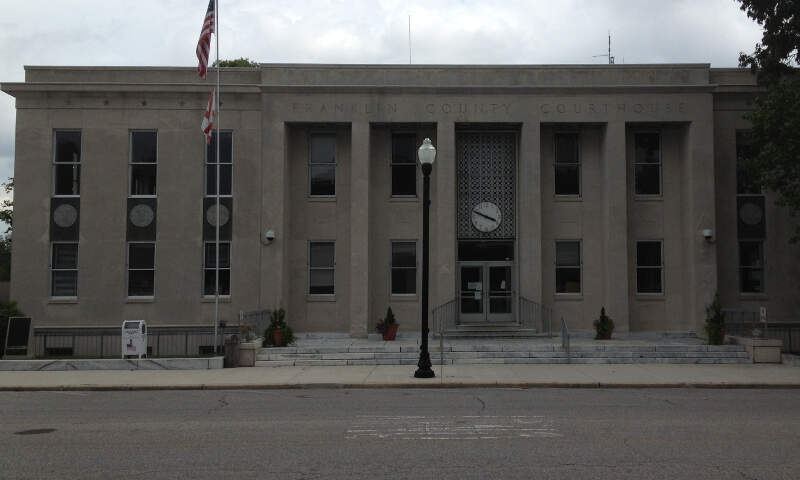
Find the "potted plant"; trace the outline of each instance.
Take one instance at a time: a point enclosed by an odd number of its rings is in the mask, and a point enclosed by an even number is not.
[[[706,307],[706,314],[705,329],[708,339],[708,345],[720,345],[723,343],[725,334],[724,321],[724,316],[718,293],[715,293],[714,299],[711,304]]]
[[[615,327],[613,320],[609,317],[606,314],[604,307],[602,307],[600,316],[598,319],[594,320],[593,324],[596,330],[595,340],[606,340],[611,339],[612,334]]]
[[[295,340],[292,329],[285,323],[285,311],[283,308],[279,308],[272,311],[270,315],[270,324],[265,331],[263,345],[267,346],[271,345],[277,347],[282,347],[293,343]]]
[[[392,311],[391,306],[387,310],[386,316],[384,319],[380,319],[376,326],[377,331],[381,333],[384,341],[390,341],[395,340],[399,326]]]

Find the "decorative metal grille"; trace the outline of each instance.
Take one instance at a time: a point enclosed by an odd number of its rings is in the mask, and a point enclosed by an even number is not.
[[[515,133],[495,132],[463,132],[457,134],[456,145],[458,204],[457,230],[459,238],[470,239],[506,239],[515,237],[515,207],[516,137]],[[479,202],[492,202],[498,206],[502,214],[502,222],[498,228],[488,233],[480,232],[472,226],[471,215],[472,210]]]

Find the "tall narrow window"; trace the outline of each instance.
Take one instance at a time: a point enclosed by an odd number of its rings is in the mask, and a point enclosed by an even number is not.
[[[309,194],[312,196],[335,196],[335,190],[336,148],[336,139],[335,135],[329,134],[323,135],[312,135],[310,141],[309,170]]]
[[[663,245],[662,241],[636,241],[636,248],[637,293],[652,294],[663,293]]]
[[[556,241],[556,293],[566,293],[577,294],[581,293],[581,241]]]
[[[51,278],[51,297],[77,297],[78,256],[78,243],[74,242],[67,243],[55,242],[52,245]]]
[[[391,196],[416,196],[416,181],[417,177],[416,172],[416,155],[417,147],[415,134],[393,134],[392,139],[391,180]]]
[[[309,247],[309,295],[333,295],[335,292],[334,277],[335,261],[335,251],[334,242],[310,242]]]
[[[152,297],[154,293],[155,251],[155,243],[151,242],[130,242],[128,245],[128,297]]]
[[[755,153],[749,135],[749,131],[736,131],[736,167],[737,195],[762,195],[762,189],[753,175],[748,172],[747,168],[747,162],[752,159]]]
[[[206,297],[215,295],[216,279],[216,242],[205,242],[204,265],[204,284],[203,293]],[[230,242],[220,242],[219,251],[219,294],[225,296],[230,295]]]
[[[559,133],[555,135],[555,163],[554,167],[555,177],[555,182],[554,189],[555,195],[564,195],[581,196],[580,181],[580,160],[579,137],[578,133]]]
[[[635,148],[634,159],[635,195],[661,195],[661,177],[662,165],[660,145],[660,133],[635,133],[634,138]]]
[[[130,196],[156,196],[157,163],[157,133],[154,131],[132,131],[130,135]]]
[[[391,255],[391,294],[396,295],[405,295],[416,294],[416,242],[398,242],[391,243],[392,250]]]
[[[81,138],[81,132],[77,131],[55,131],[55,138],[54,161],[54,196],[76,196],[80,195]]]
[[[220,179],[219,183],[220,187],[220,196],[232,196],[232,160],[233,156],[232,147],[232,132],[220,132],[220,141],[219,150],[220,154],[219,162],[217,162],[217,140],[216,131],[212,132],[211,143],[206,146],[206,175],[205,196],[216,196],[216,187],[217,181],[216,176],[217,168],[217,164],[219,164]]]
[[[757,240],[739,241],[739,267],[740,293],[764,293],[764,260],[763,241]]]

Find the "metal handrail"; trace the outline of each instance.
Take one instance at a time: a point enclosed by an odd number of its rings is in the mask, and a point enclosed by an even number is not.
[[[553,334],[552,325],[553,309],[534,301],[520,295],[519,298],[519,311],[520,327],[534,330],[538,333],[545,333],[551,337]]]
[[[731,308],[722,308],[724,328],[728,334],[766,338],[768,332],[767,323],[760,322],[760,316],[759,312],[751,310]],[[758,330],[759,336],[753,333]]]
[[[438,332],[439,336],[443,336],[448,327],[455,328],[456,309],[457,305],[457,299],[454,298],[436,307],[432,311],[432,321],[433,319],[432,332]]]
[[[570,333],[566,322],[562,315],[561,320],[561,326],[562,348],[567,352],[567,363],[571,363],[570,344]]]

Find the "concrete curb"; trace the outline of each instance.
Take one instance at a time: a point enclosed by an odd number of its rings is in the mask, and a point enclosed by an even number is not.
[[[27,371],[31,372],[46,371],[125,371],[148,370],[214,370],[223,368],[223,357],[206,357],[202,358],[152,358],[136,359],[132,358],[126,359],[65,359],[43,360],[36,359],[16,360],[0,360],[0,371]]]
[[[298,389],[396,389],[400,388],[421,389],[493,388],[516,388],[523,389],[546,388],[583,389],[659,389],[682,388],[705,389],[800,389],[800,383],[725,383],[703,382],[646,383],[616,383],[596,382],[574,383],[545,382],[495,383],[477,382],[473,383],[372,383],[368,384],[358,383],[354,384],[314,383],[288,384],[236,384],[156,385],[71,385],[49,386],[0,386],[0,392],[51,391],[131,391],[214,390],[275,390]]]

